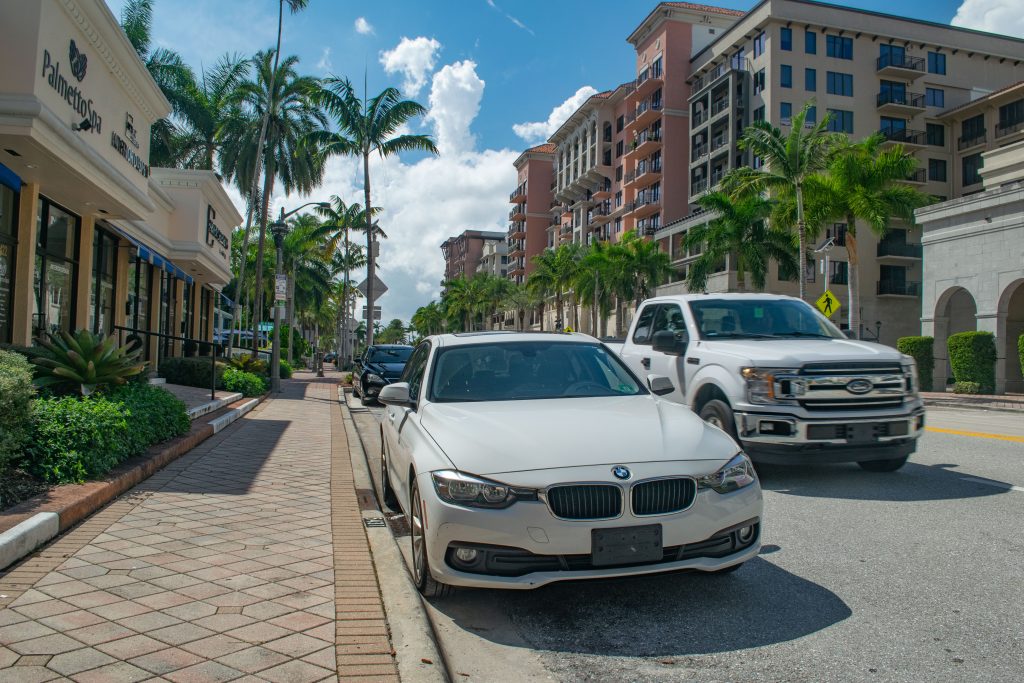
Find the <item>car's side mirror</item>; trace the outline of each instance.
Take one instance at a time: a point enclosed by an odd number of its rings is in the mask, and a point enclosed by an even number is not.
[[[378,396],[379,402],[389,405],[395,405],[406,406],[412,403],[409,384],[405,382],[398,382],[383,387]]]
[[[688,333],[684,330],[671,331],[669,330],[664,330],[653,333],[652,344],[653,351],[673,355],[680,356],[685,355],[689,340]]]
[[[675,389],[669,377],[658,375],[647,375],[648,386],[651,392],[656,395],[663,396],[672,393]]]

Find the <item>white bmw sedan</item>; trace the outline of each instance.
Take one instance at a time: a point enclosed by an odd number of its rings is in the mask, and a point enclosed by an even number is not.
[[[673,390],[668,378],[652,376],[640,381],[611,351],[592,337],[576,334],[494,332],[432,336],[421,343],[412,354],[400,382],[385,387],[378,398],[387,406],[383,422],[382,481],[386,496],[396,500],[410,521],[414,577],[420,591],[435,592],[439,585],[526,589],[561,580],[615,577],[685,569],[728,573],[758,554],[760,542],[762,494],[752,464],[727,434],[703,422],[685,406],[657,397]]]

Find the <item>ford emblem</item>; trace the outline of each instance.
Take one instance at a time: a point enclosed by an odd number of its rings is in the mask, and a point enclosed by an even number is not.
[[[617,466],[612,468],[612,472],[615,477],[621,480],[627,480],[631,478],[631,473],[629,469],[623,466]]]
[[[865,394],[871,391],[874,387],[873,383],[870,380],[862,378],[858,378],[850,381],[846,385],[846,389],[851,393],[859,395]]]

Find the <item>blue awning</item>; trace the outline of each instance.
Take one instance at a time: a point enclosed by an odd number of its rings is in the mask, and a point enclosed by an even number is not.
[[[13,171],[1,163],[0,164],[0,184],[7,186],[17,192],[21,189],[22,182],[19,176]]]
[[[136,238],[117,226],[113,226],[116,231],[131,243],[136,246],[139,258],[150,263],[158,268],[162,269],[189,284],[193,284],[193,278],[169,259],[142,243]]]

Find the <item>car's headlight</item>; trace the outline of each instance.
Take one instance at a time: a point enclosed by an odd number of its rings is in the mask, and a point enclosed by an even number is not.
[[[456,471],[445,470],[432,473],[433,483],[438,496],[444,501],[452,504],[469,507],[494,508],[505,508],[520,500],[537,500],[536,491],[532,489],[514,488],[502,483],[489,480]]]
[[[746,382],[748,399],[752,403],[760,404],[779,403],[793,403],[792,395],[803,394],[804,385],[800,381],[779,378],[798,374],[799,370],[791,368],[769,368],[743,367],[739,371]],[[781,384],[781,393],[787,395],[783,398],[776,396],[776,382]]]
[[[379,375],[374,373],[369,373],[366,378],[366,382],[374,384],[387,384],[386,380]]]
[[[743,488],[755,482],[756,476],[754,468],[748,457],[742,452],[734,457],[725,465],[715,473],[698,479],[698,487],[712,489],[721,494],[728,493]]]
[[[916,361],[911,357],[904,357],[902,363],[902,369],[907,380],[907,388],[909,393],[916,394],[918,390],[918,378]]]

